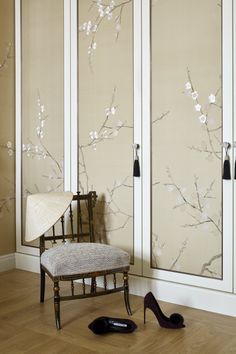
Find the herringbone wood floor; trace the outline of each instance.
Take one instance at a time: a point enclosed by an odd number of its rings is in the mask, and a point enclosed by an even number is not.
[[[39,275],[33,273],[17,270],[0,273],[0,354],[20,354],[24,353],[31,354],[57,353],[74,354],[101,353],[110,353],[114,354],[127,353],[134,354],[138,353],[181,354],[190,353],[213,354],[220,353],[225,354],[236,353],[236,318],[225,316],[165,303],[160,303],[166,313],[179,312],[185,317],[186,328],[179,330],[170,330],[159,327],[152,313],[148,310],[146,326],[143,323],[143,298],[136,296],[131,296],[131,303],[134,314],[132,318],[139,327],[133,334],[108,334],[101,336],[94,335],[87,327],[92,320],[99,316],[106,316],[126,318],[127,316],[123,301],[123,295],[119,293],[95,298],[63,302],[61,307],[62,317],[62,330],[58,332],[55,328],[52,298],[52,291],[51,282],[47,280],[46,300],[44,304],[39,304]]]

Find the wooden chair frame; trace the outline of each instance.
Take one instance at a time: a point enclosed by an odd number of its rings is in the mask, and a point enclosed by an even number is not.
[[[62,235],[56,235],[54,225],[52,228],[53,236],[48,236],[42,235],[40,238],[40,302],[43,303],[45,295],[45,273],[49,276],[53,282],[55,319],[57,329],[61,329],[60,308],[60,302],[70,300],[99,296],[117,292],[124,291],[124,300],[127,312],[130,316],[132,314],[129,301],[129,291],[128,276],[129,266],[123,267],[119,269],[97,271],[89,273],[58,276],[53,276],[41,263],[41,256],[46,249],[46,240],[56,244],[56,240],[62,240],[63,243],[68,239],[79,242],[81,237],[88,236],[90,242],[95,242],[94,230],[93,207],[94,209],[97,197],[96,192],[92,191],[87,194],[78,194],[73,196],[73,201],[77,201],[77,234],[74,233],[74,224],[72,206],[69,207],[69,214],[71,233],[69,234],[65,234],[64,220],[64,216],[61,217],[61,223]],[[88,231],[84,232],[83,229],[81,207],[81,200],[86,202],[88,213]],[[71,295],[61,296],[60,295],[59,281],[69,281],[71,284]],[[82,294],[75,294],[74,285],[73,281],[82,279]],[[97,290],[97,285],[96,278],[102,276],[104,280],[104,286],[102,290]],[[117,285],[116,273],[123,273],[123,286],[117,286]],[[112,275],[113,279],[113,288],[111,289],[107,287],[107,275]],[[88,279],[91,278],[90,292],[86,292],[85,279]]]

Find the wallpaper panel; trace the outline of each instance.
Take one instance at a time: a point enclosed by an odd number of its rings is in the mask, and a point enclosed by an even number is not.
[[[25,203],[27,195],[39,192],[47,192],[63,190],[63,108],[63,71],[63,0],[22,0],[22,180],[23,214],[22,220],[24,223],[25,215]]]
[[[95,214],[96,223],[95,227],[97,240],[103,242],[122,247],[133,255],[133,180],[132,176],[133,154],[132,148],[133,138],[133,98],[132,35],[132,1],[98,1],[78,0],[79,31],[79,52],[78,56],[79,82],[78,102],[79,108],[78,120],[79,146],[79,191],[84,192],[91,190],[96,190],[98,198]]]
[[[152,41],[152,195],[152,267],[216,278],[222,278],[222,159],[221,152],[222,118],[221,83],[221,2],[217,0],[166,0],[152,1],[152,25],[151,29]]]
[[[0,93],[0,119],[1,123],[0,136],[0,170],[1,168],[0,182],[0,255],[15,252],[15,212],[14,208],[15,196],[15,172],[14,165],[15,161],[14,156],[14,121],[15,123],[14,114],[15,107],[14,100],[14,82],[15,78],[14,71],[14,0],[0,0]]]

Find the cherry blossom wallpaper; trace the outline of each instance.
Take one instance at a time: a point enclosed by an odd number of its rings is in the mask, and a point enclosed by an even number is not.
[[[63,30],[64,23],[63,16],[64,12],[63,7],[63,0],[22,0],[22,186],[23,208],[22,223],[25,219],[24,208],[27,195],[39,192],[47,192],[63,190],[63,139],[64,131],[63,78],[64,73],[63,66],[64,47],[63,44]]]
[[[152,25],[151,29],[152,43],[152,188],[152,267],[215,278],[222,278],[222,149],[221,144],[222,140],[221,61],[221,2],[217,0],[183,0],[177,1],[167,0],[152,1]]]
[[[79,172],[79,190],[85,192],[92,189],[98,193],[98,200],[95,212],[96,228],[96,240],[121,247],[130,252],[131,258],[133,254],[133,179],[132,175],[133,163],[133,68],[132,64],[133,58],[132,1],[117,0],[101,1],[78,0],[79,32],[78,72],[79,81],[78,94]]]
[[[0,164],[1,168],[0,183],[0,255],[12,253],[15,251],[15,211],[14,207],[15,199],[15,172],[14,163],[15,165],[14,151],[15,117],[14,119],[15,107],[14,83],[15,78],[14,71],[14,0],[0,0],[0,93],[0,119],[1,123],[0,136]]]

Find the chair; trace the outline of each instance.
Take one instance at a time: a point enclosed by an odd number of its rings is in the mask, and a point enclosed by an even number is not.
[[[55,319],[57,329],[61,329],[60,310],[60,302],[68,300],[79,299],[109,294],[116,292],[124,291],[124,298],[127,314],[132,315],[129,302],[129,287],[128,282],[129,260],[129,254],[121,249],[108,245],[95,243],[94,232],[93,210],[96,202],[96,192],[92,191],[87,194],[78,194],[73,196],[73,199],[69,207],[69,211],[62,216],[60,221],[61,225],[61,231],[58,235],[58,223],[52,227],[52,235],[48,236],[44,235],[40,236],[40,271],[41,275],[40,290],[40,302],[44,302],[45,288],[45,273],[49,276],[53,282]],[[71,295],[60,296],[59,281],[69,281],[71,286]],[[123,282],[122,286],[117,286],[116,273],[123,273]],[[74,283],[75,279],[82,282],[80,293],[76,293]],[[96,278],[102,276],[103,278],[103,289],[98,288]],[[59,241],[63,244],[46,249],[46,242],[50,241],[54,245]],[[107,276],[112,277],[112,288],[108,287]],[[85,280],[88,278],[92,279],[88,291]],[[83,242],[87,236],[89,242]],[[68,234],[67,229],[71,229]],[[76,203],[76,207],[72,206]]]

